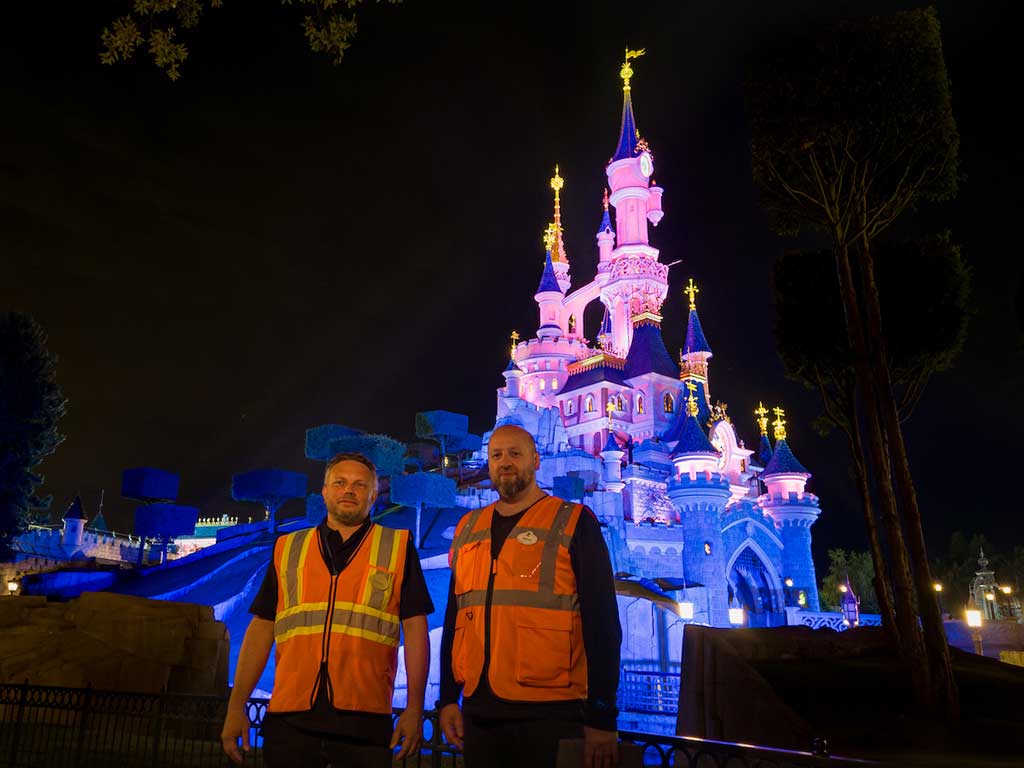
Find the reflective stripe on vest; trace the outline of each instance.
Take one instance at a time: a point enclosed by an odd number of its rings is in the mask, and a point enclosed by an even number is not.
[[[390,713],[401,625],[398,610],[408,536],[407,532],[373,524],[351,559],[339,575],[333,604],[327,603],[333,580],[320,552],[316,527],[282,537],[275,548],[279,593],[274,629],[277,669],[270,711],[302,711],[310,707],[324,646],[329,644],[328,670],[335,709]],[[329,639],[325,638],[330,620]]]
[[[491,647],[488,680],[494,693],[504,699],[522,701],[551,701],[577,699],[586,697],[586,665],[577,591],[568,551],[582,507],[551,497],[530,508],[507,537],[496,562],[490,558],[491,522],[495,513],[493,506],[469,513],[458,526],[451,551],[457,613],[453,651],[453,671],[457,680],[464,684],[464,695],[473,695],[484,664],[485,618],[489,606]],[[488,583],[492,576],[494,580],[488,607]]]

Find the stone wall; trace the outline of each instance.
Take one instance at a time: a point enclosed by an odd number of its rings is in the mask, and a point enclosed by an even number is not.
[[[129,691],[150,693],[165,692],[226,696],[228,688],[229,637],[224,623],[214,620],[212,607],[97,592],[63,603],[47,602],[44,597],[21,596],[0,598],[0,628],[5,642],[0,650],[0,682],[69,687],[91,687],[102,690]]]

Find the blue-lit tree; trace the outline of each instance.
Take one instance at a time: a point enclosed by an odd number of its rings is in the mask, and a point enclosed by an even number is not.
[[[421,515],[424,506],[439,508],[454,506],[457,487],[455,481],[437,473],[417,472],[410,474],[392,476],[390,483],[390,494],[392,503],[404,506],[414,507],[416,511],[415,534],[415,546],[421,546]]]
[[[305,497],[308,481],[307,476],[300,473],[277,469],[262,469],[234,475],[232,479],[232,498],[238,501],[259,503],[265,508],[268,528],[272,534],[276,529],[278,509],[288,500]]]
[[[40,325],[28,315],[10,312],[0,314],[0,561],[12,557],[13,539],[27,529],[33,510],[46,510],[52,499],[36,496],[36,489],[44,480],[35,470],[46,455],[51,454],[64,439],[56,427],[66,408],[66,401],[56,379],[56,357],[46,349],[46,334]]]

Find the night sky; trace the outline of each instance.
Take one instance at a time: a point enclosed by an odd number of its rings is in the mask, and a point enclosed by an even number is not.
[[[32,313],[47,329],[69,405],[63,445],[41,467],[60,511],[80,492],[90,517],[104,488],[108,523],[124,531],[135,505],[119,497],[121,470],[143,464],[181,473],[181,502],[200,506],[205,516],[256,511],[230,500],[231,474],[269,465],[307,472],[316,490],[320,465],[303,458],[304,429],[331,422],[410,439],[419,410],[444,409],[467,413],[477,434],[491,428],[510,331],[536,331],[535,291],[543,262],[541,232],[552,214],[548,180],[557,161],[564,179],[563,221],[575,287],[593,276],[605,163],[615,148],[621,109],[619,66],[625,45],[648,50],[634,65],[633,98],[639,127],[655,154],[666,214],[651,241],[673,266],[663,329],[673,356],[685,333],[685,279],[695,277],[702,325],[712,347],[711,394],[725,401],[749,446],[757,442],[752,410],[759,399],[788,410],[790,446],[810,471],[824,511],[813,532],[817,559],[833,546],[864,546],[863,523],[848,475],[845,439],[813,434],[816,396],[784,378],[771,332],[770,266],[786,242],[770,234],[750,179],[749,140],[740,89],[742,74],[766,44],[782,39],[820,3],[437,3],[371,4],[360,12],[360,34],[338,68],[307,49],[297,7],[228,0],[188,37],[191,54],[175,84],[143,58],[111,68],[98,63],[99,32],[127,3],[20,4],[0,28],[0,307]],[[1021,542],[1017,445],[1024,434],[1021,338],[1012,303],[1019,279],[1019,129],[1007,113],[1016,97],[1019,41],[1005,4],[939,3],[965,177],[958,199],[902,223],[906,234],[949,225],[974,269],[973,315],[967,347],[955,370],[933,380],[906,431],[930,544],[942,550],[953,530],[980,531],[1003,546]],[[909,7],[892,3],[828,3],[832,15]]]

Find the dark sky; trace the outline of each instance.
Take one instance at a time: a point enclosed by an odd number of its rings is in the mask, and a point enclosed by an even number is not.
[[[122,468],[152,464],[181,473],[181,501],[201,506],[205,514],[251,511],[229,499],[231,474],[268,465],[317,474],[302,452],[305,428],[334,422],[409,439],[417,411],[438,408],[466,412],[476,433],[491,428],[509,331],[534,332],[543,225],[550,219],[549,176],[557,161],[565,178],[563,217],[576,286],[593,274],[604,164],[614,148],[622,106],[618,66],[626,44],[649,51],[635,66],[633,95],[639,127],[654,148],[667,216],[651,236],[666,262],[682,258],[664,314],[665,343],[674,354],[684,336],[686,276],[699,282],[701,322],[715,353],[711,369],[712,395],[726,401],[748,444],[757,438],[751,411],[759,399],[788,408],[792,449],[811,470],[824,511],[814,533],[816,557],[832,546],[864,546],[863,526],[848,477],[844,441],[814,435],[815,397],[784,377],[771,334],[770,264],[785,243],[769,233],[751,184],[748,137],[739,84],[745,69],[764,46],[782,38],[820,3],[437,3],[371,4],[360,13],[361,33],[339,68],[307,50],[295,6],[228,0],[189,37],[191,55],[175,85],[144,60],[111,68],[98,64],[99,31],[117,12],[117,3],[20,4],[0,28],[0,307],[30,312],[47,328],[69,404],[64,443],[41,467],[60,510],[80,491],[91,516],[105,487],[108,519],[121,529],[130,523],[133,504],[118,498]],[[931,544],[943,547],[953,529],[982,532],[1001,544],[1022,543],[1016,465],[1024,426],[1020,332],[1011,308],[1021,273],[1018,256],[1020,141],[1008,109],[1016,97],[1019,41],[1005,4],[938,3],[966,177],[957,201],[921,213],[908,227],[950,226],[974,269],[974,312],[967,348],[956,370],[934,380],[906,431]],[[911,3],[828,3],[831,15],[910,7]]]

